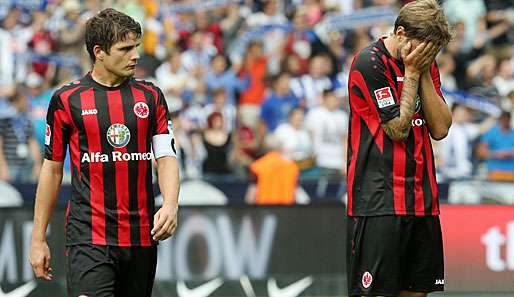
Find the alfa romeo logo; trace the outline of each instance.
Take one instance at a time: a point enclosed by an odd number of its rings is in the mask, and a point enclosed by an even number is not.
[[[124,147],[129,143],[130,139],[130,131],[125,125],[121,124],[113,124],[108,128],[107,133],[107,139],[110,145],[111,144],[113,147],[120,148]]]

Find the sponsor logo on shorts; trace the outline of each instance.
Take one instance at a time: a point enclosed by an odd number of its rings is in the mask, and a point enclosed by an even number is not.
[[[390,87],[385,87],[373,91],[377,100],[378,106],[380,108],[384,108],[388,106],[394,105],[395,103]]]
[[[444,279],[436,279],[435,281],[435,285],[444,285]]]
[[[373,281],[373,277],[371,273],[367,271],[363,273],[362,280],[362,284],[365,289],[369,288],[371,285]]]

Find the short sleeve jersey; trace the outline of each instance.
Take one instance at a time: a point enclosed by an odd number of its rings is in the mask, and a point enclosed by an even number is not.
[[[154,204],[154,196],[152,188],[152,136],[172,133],[171,124],[165,99],[161,90],[151,83],[130,78],[118,87],[106,87],[94,81],[89,73],[81,79],[64,86],[54,93],[48,109],[45,142],[45,159],[63,162],[67,147],[69,147],[72,178],[72,194],[67,207],[66,241],[68,245],[87,243],[118,246],[149,246],[153,244],[150,233],[153,224]]]
[[[416,108],[408,138],[404,141],[394,141],[386,135],[381,125],[400,115],[400,101],[405,70],[402,62],[392,57],[386,48],[382,38],[358,53],[353,60],[349,77],[349,92],[350,112],[348,146],[348,206],[347,211],[350,216],[401,215],[415,215],[419,216],[439,214],[438,190],[435,175],[434,161],[429,129],[425,121],[419,95],[416,101]],[[443,101],[438,68],[434,62],[430,71],[436,91]]]

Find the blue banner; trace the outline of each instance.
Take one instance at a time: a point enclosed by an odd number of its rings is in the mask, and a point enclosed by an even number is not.
[[[200,10],[210,10],[214,9],[218,7],[241,2],[240,0],[209,0],[205,1],[201,1],[190,3],[176,3],[167,5],[163,7],[163,11],[170,14],[189,12],[192,12]]]
[[[336,31],[348,29],[354,29],[359,27],[375,25],[379,23],[393,23],[397,16],[397,11],[389,7],[372,7],[353,11],[351,14],[334,14],[327,17],[322,23],[322,25],[327,26],[328,30]]]
[[[497,104],[485,97],[468,93],[464,91],[450,91],[442,88],[443,95],[448,99],[450,99],[454,102],[465,105],[469,107],[483,112],[490,115],[495,116],[500,116],[501,110],[497,105]]]

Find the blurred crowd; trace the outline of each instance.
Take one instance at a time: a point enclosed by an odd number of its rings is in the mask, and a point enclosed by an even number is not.
[[[380,17],[396,12],[408,0],[262,0],[154,1],[150,0],[88,1],[69,0],[23,1],[0,1],[0,179],[13,182],[32,182],[40,168],[45,135],[45,114],[53,90],[89,71],[91,67],[84,45],[85,21],[94,13],[106,7],[113,7],[130,15],[140,22],[144,31],[136,76],[156,83],[164,92],[173,121],[175,135],[179,150],[183,178],[213,181],[251,180],[263,174],[274,175],[282,159],[290,179],[340,181],[345,174],[348,118],[347,79],[351,60],[358,50],[392,31],[392,21]],[[452,108],[453,125],[446,140],[434,144],[440,181],[455,181],[481,179],[514,182],[514,70],[514,0],[444,0],[442,4],[456,37],[437,57],[445,99]]]

